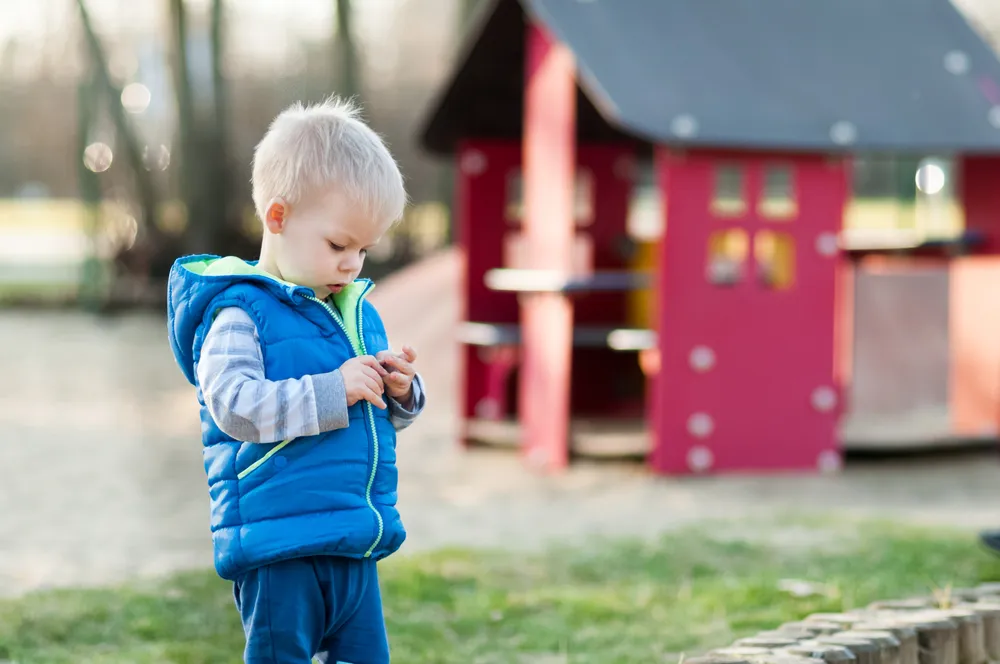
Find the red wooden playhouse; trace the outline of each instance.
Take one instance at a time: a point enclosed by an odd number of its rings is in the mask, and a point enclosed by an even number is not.
[[[456,229],[464,253],[462,407],[465,440],[514,437],[532,466],[559,470],[576,450],[640,441],[655,471],[664,473],[836,469],[842,456],[836,426],[844,402],[840,354],[850,345],[842,317],[846,260],[838,239],[851,190],[850,157],[857,152],[958,155],[967,232],[980,238],[979,254],[1000,254],[1000,63],[947,0],[753,0],[494,0],[485,7],[423,131],[423,145],[433,153],[453,156],[456,164]],[[630,237],[629,214],[644,171],[659,192],[661,236],[650,244]],[[641,253],[644,246],[656,249],[650,262]]]

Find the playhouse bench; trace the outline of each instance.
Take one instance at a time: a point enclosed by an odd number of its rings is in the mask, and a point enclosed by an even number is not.
[[[483,400],[495,406],[496,412],[485,412],[465,421],[465,439],[502,447],[520,446],[520,424],[516,419],[498,416],[504,409],[506,385],[519,362],[519,348],[522,343],[522,330],[520,324],[477,321],[462,321],[457,327],[456,340],[463,345],[476,347],[487,353],[489,358],[486,368],[489,398]],[[610,293],[643,290],[652,286],[652,275],[644,272],[616,271],[598,271],[583,275],[569,275],[558,271],[511,268],[500,268],[487,271],[484,276],[485,287],[493,291],[523,294],[538,293],[557,293],[572,297],[593,293]],[[570,422],[570,447],[574,455],[585,457],[642,457],[648,454],[650,445],[649,431],[643,418],[611,418],[573,417]],[[576,324],[572,332],[572,345],[578,348],[604,348],[618,352],[641,352],[656,349],[657,337],[655,330],[611,324]]]
[[[574,455],[592,458],[628,458],[645,456],[650,450],[650,438],[646,423],[641,419],[611,419],[573,418],[570,423],[570,447]],[[458,325],[457,338],[460,343],[485,349],[492,349],[490,362],[487,367],[489,390],[497,404],[501,403],[506,384],[518,362],[518,348],[520,344],[520,326],[516,324],[500,324],[477,322],[463,322]],[[656,334],[653,330],[594,326],[574,326],[573,343],[575,347],[596,348],[604,347],[621,352],[639,352],[656,348]],[[465,422],[465,439],[495,446],[515,448],[520,445],[520,424],[514,419],[484,415]]]
[[[491,290],[498,291],[528,293],[540,293],[545,292],[566,294],[592,292],[617,292],[641,290],[652,286],[652,275],[644,272],[612,271],[599,271],[584,275],[567,275],[562,272],[550,270],[499,268],[485,272],[484,279],[486,286]]]
[[[622,328],[611,326],[596,326],[580,325],[573,328],[573,345],[579,347],[599,348],[603,347],[622,352],[647,350],[656,347],[656,334],[653,330],[637,328]],[[463,322],[458,325],[456,338],[462,344],[484,347],[507,346],[516,346],[520,344],[521,330],[518,324],[505,324],[481,322]]]
[[[940,238],[927,238],[915,232],[908,236],[899,230],[894,229],[888,233],[857,232],[843,234],[842,246],[845,254],[851,260],[859,260],[870,255],[903,255],[936,257],[949,259],[958,256],[969,255],[981,249],[987,239],[983,232],[975,230],[966,230],[954,237]]]
[[[569,435],[569,446],[572,454],[577,457],[595,459],[633,459],[642,458],[649,454],[652,442],[647,424],[643,418],[596,419],[575,417],[570,420]],[[472,418],[463,423],[466,440],[491,447],[517,449],[522,443],[520,423],[514,418],[491,419],[485,418]]]

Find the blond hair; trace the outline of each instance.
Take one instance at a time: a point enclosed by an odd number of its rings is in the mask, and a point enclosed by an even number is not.
[[[332,97],[321,103],[307,107],[298,102],[281,112],[272,122],[267,132],[255,149],[252,174],[253,199],[258,217],[264,219],[269,201],[276,197],[284,197],[292,206],[300,201],[303,195],[312,189],[337,185],[378,223],[388,225],[396,222],[402,217],[407,200],[403,179],[397,164],[381,137],[362,121],[359,108],[349,101]]]

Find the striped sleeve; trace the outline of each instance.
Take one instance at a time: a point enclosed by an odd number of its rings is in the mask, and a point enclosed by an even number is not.
[[[238,440],[257,443],[272,443],[346,427],[348,423],[345,386],[339,371],[274,381],[267,380],[257,329],[249,315],[241,309],[233,307],[220,310],[206,337],[196,369],[199,384],[207,407],[215,422],[224,433]]]

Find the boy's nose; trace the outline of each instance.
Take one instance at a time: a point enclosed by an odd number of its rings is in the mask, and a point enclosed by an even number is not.
[[[340,267],[342,272],[348,273],[352,273],[360,271],[361,263],[360,257],[356,256],[348,257],[343,260]]]

